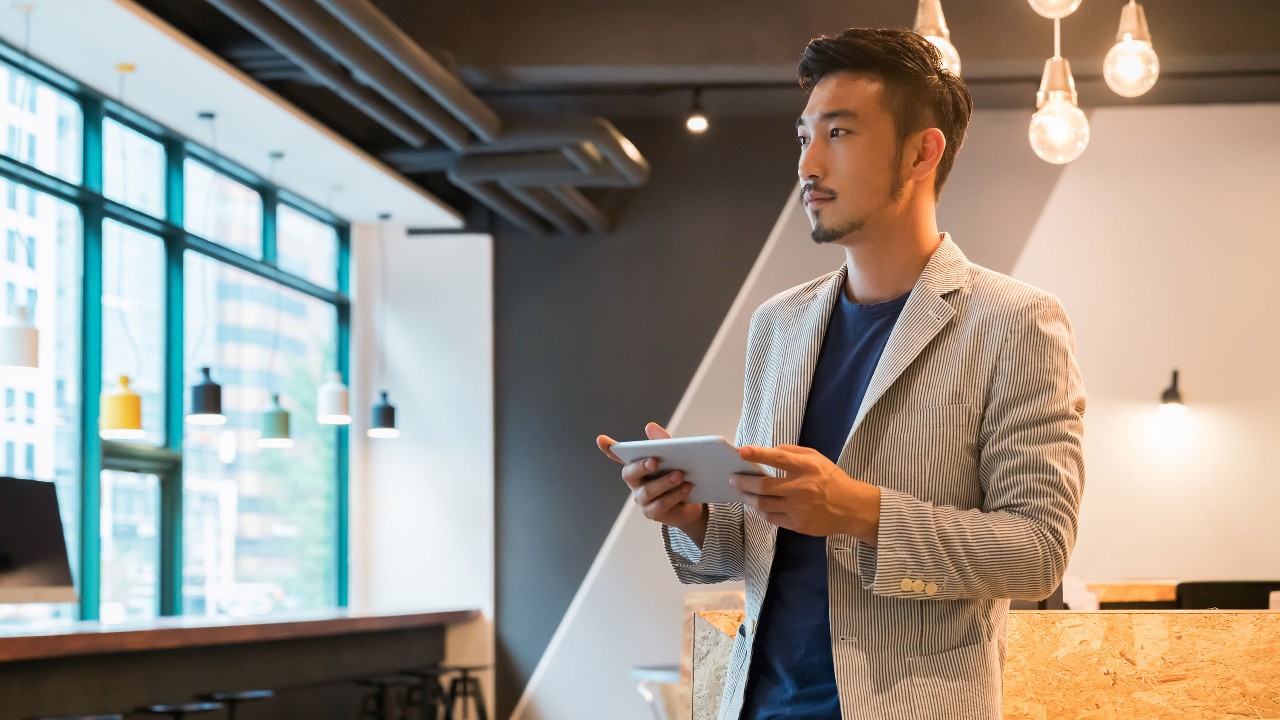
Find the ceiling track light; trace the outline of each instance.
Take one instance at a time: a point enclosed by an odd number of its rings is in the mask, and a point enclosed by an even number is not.
[[[709,127],[709,122],[701,102],[702,88],[695,88],[690,111],[686,121],[686,127],[691,133],[698,134],[705,133]]]
[[[1046,18],[1056,20],[1064,18],[1073,13],[1080,5],[1083,0],[1028,0],[1029,4],[1037,13]]]
[[[950,40],[950,35],[941,6],[941,0],[919,0],[914,27],[914,31],[923,36],[938,48],[942,56],[942,66],[953,74],[959,76],[961,71],[961,61],[957,50]]]

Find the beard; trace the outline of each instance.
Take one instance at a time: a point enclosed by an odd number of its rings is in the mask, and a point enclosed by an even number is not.
[[[816,221],[811,232],[811,239],[816,244],[827,244],[861,231],[866,223],[865,219],[852,221],[841,226],[831,227],[824,227],[820,221]],[[899,163],[895,162],[892,179],[890,185],[888,196],[891,202],[896,203],[902,200],[905,190],[905,182],[899,169]],[[900,148],[898,160],[902,157]]]

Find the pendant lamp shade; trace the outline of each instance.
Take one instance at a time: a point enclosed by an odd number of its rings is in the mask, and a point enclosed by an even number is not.
[[[1178,386],[1179,376],[1179,371],[1175,369],[1172,373],[1171,385],[1163,391],[1161,398],[1162,410],[1168,413],[1175,414],[1185,413],[1187,409],[1185,402]]]
[[[222,387],[212,380],[209,367],[201,367],[202,376],[200,381],[191,387],[191,410],[185,419],[190,423],[200,425],[220,425],[226,423],[226,417],[222,413]]]
[[[24,306],[17,306],[12,314],[0,319],[0,368],[34,368],[38,366],[38,331],[28,318],[28,309]]]
[[[279,394],[273,394],[270,404],[264,409],[262,417],[262,433],[258,441],[258,446],[266,448],[283,448],[292,447],[294,443],[290,435],[290,415],[281,405],[279,399]]]
[[[387,391],[381,391],[381,400],[373,406],[371,427],[366,431],[369,438],[399,438],[400,432],[396,426],[395,413],[395,407],[389,403]]]
[[[317,423],[331,425],[348,425],[352,421],[349,411],[349,392],[347,386],[343,383],[341,372],[335,372],[330,373],[328,380],[319,387],[317,401]]]
[[[116,387],[105,390],[101,397],[100,436],[105,439],[116,440],[126,440],[145,438],[141,420],[141,397],[130,388],[128,376],[120,376]]]

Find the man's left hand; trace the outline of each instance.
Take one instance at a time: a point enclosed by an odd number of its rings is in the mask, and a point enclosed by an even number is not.
[[[821,536],[846,533],[872,546],[876,546],[880,509],[880,490],[877,486],[854,479],[816,450],[784,443],[774,448],[743,446],[739,451],[741,458],[783,471],[782,477],[735,474],[730,477],[730,484],[741,492],[744,503],[756,509],[772,524],[806,535]]]

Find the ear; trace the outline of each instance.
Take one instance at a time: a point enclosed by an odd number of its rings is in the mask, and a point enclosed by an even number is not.
[[[937,128],[928,128],[915,135],[909,142],[907,150],[904,154],[904,165],[902,169],[905,177],[917,182],[923,180],[933,173],[939,164],[946,146],[945,135]]]

